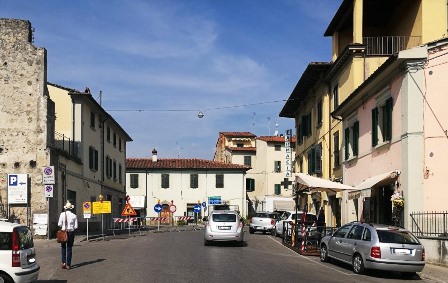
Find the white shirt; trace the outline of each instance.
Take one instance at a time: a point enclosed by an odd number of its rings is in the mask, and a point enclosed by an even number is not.
[[[67,211],[61,213],[59,218],[58,225],[58,226],[62,227],[62,230],[71,231],[73,231],[78,228],[78,222],[76,214],[75,214],[68,210],[65,210]],[[67,215],[67,226],[66,228],[65,221]]]

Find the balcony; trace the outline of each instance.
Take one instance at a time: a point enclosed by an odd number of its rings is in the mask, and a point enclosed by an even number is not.
[[[399,52],[403,50],[411,48],[420,45],[421,40],[421,36],[383,36],[379,37],[363,37],[363,44],[367,46],[366,55],[389,56]]]
[[[78,143],[74,141],[67,136],[65,136],[65,135],[55,131],[54,142],[52,147],[57,150],[61,154],[71,159],[73,159],[80,162],[79,160],[77,146],[78,148]]]

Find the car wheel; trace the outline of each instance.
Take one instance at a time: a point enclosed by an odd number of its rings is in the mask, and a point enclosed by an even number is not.
[[[236,244],[240,247],[243,247],[244,245],[244,241],[241,241]]]
[[[250,227],[249,229],[249,233],[252,234],[254,234],[255,231],[254,228]]]
[[[14,283],[14,282],[10,277],[5,274],[0,274],[0,278],[2,279],[2,282],[9,283]]]
[[[416,274],[416,272],[402,272],[402,277],[406,279],[412,279]]]
[[[354,273],[359,274],[363,274],[365,270],[364,267],[363,260],[360,254],[355,254],[355,256],[353,258],[353,263],[352,261],[353,269]]]
[[[211,241],[204,239],[204,246],[210,246],[211,245]]]
[[[326,245],[324,244],[322,244],[320,250],[320,260],[323,262],[327,262],[329,261],[328,254],[328,250]]]

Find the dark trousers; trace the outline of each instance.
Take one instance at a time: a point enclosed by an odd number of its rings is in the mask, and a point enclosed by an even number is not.
[[[68,237],[68,239],[66,243],[61,243],[61,255],[62,263],[68,265],[66,266],[70,266],[71,265],[72,255],[72,250],[74,242],[74,231],[69,231],[68,233],[67,231]]]

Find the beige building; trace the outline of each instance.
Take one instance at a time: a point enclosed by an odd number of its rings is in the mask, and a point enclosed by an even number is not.
[[[291,210],[294,209],[294,203],[292,197],[292,177],[286,177],[287,173],[292,176],[292,166],[286,162],[293,162],[293,158],[287,161],[286,156],[285,136],[262,136],[258,137],[250,132],[220,132],[215,153],[215,159],[228,163],[245,165],[252,167],[247,172],[245,180],[245,188],[247,193],[248,207],[249,214],[258,211]],[[291,137],[288,150],[293,152],[289,155],[294,156],[295,137]]]
[[[60,153],[56,162],[61,173],[63,182],[61,189],[57,191],[61,200],[70,200],[75,206],[75,212],[81,217],[83,211],[82,206],[84,202],[98,201],[101,194],[104,201],[111,201],[113,213],[104,215],[103,224],[107,228],[112,226],[112,219],[120,216],[125,203],[125,177],[126,155],[126,142],[133,141],[122,127],[113,119],[91,95],[88,89],[83,92],[53,84],[48,82],[48,90],[51,98],[55,103],[56,128],[55,137],[55,144]],[[98,225],[101,220],[99,216],[90,220],[91,225]],[[86,219],[80,218],[81,229],[85,228]]]

